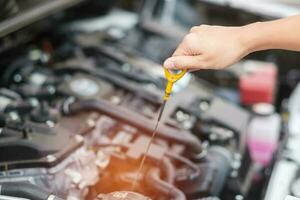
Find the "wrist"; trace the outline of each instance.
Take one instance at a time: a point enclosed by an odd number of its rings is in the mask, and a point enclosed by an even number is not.
[[[241,27],[241,44],[244,49],[245,55],[247,55],[251,53],[256,51],[263,50],[263,44],[262,44],[264,40],[262,39],[260,35],[261,29],[264,26],[260,25],[264,22],[254,22],[256,23],[249,24]]]

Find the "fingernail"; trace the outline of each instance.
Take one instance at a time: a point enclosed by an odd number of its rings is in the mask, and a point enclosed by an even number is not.
[[[164,67],[168,69],[172,69],[175,68],[175,64],[171,59],[167,59],[164,63]]]

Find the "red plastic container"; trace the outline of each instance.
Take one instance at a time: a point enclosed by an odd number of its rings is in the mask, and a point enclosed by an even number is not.
[[[268,65],[263,67],[259,68],[254,71],[244,75],[242,75],[239,81],[240,97],[241,103],[245,105],[250,105],[263,102],[264,103],[273,103],[276,89],[277,72],[277,68],[273,65]]]

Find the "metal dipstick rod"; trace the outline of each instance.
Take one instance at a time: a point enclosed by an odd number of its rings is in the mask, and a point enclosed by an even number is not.
[[[165,93],[163,98],[163,102],[161,106],[157,120],[157,121],[153,130],[152,135],[141,160],[136,176],[132,185],[132,186],[131,190],[134,191],[137,183],[139,181],[141,173],[147,157],[147,155],[150,149],[151,145],[152,144],[158,129],[159,123],[161,119],[164,109],[171,94],[172,90],[173,84],[181,78],[183,77],[186,72],[186,70],[182,70],[174,72],[173,73],[166,69],[164,69],[165,73],[165,76],[168,82],[167,81],[167,85],[165,89]]]

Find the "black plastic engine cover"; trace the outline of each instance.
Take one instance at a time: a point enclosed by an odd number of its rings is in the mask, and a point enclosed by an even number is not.
[[[0,170],[6,170],[10,169],[34,167],[51,167],[64,159],[84,143],[80,131],[80,123],[72,126],[77,127],[77,132],[71,130],[75,129],[67,129],[64,124],[59,123],[55,125],[55,127],[51,128],[46,125],[32,123],[28,123],[23,131],[6,128],[2,128],[2,136],[0,142]]]

